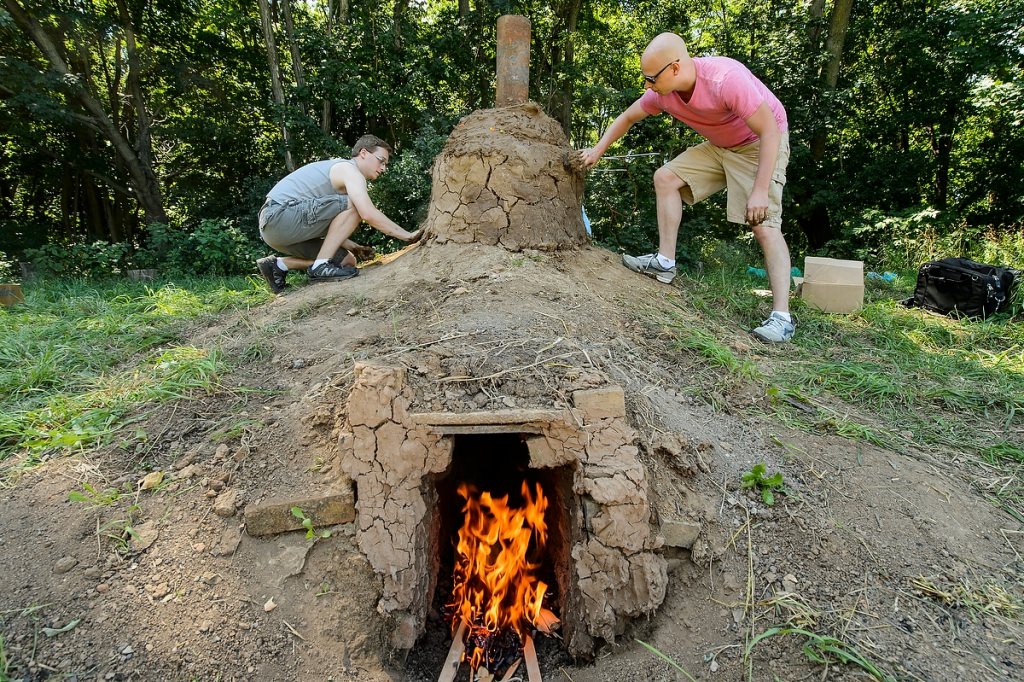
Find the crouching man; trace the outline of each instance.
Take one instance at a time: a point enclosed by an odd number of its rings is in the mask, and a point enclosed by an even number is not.
[[[288,270],[305,268],[312,282],[335,281],[357,276],[356,256],[372,256],[372,250],[351,241],[350,237],[363,220],[384,234],[406,242],[416,242],[421,236],[421,231],[407,232],[374,206],[367,190],[367,180],[374,180],[387,169],[392,147],[374,135],[364,135],[353,145],[351,159],[330,159],[308,164],[289,174],[271,189],[259,213],[259,227],[262,240],[276,251],[287,255],[281,257],[269,256],[256,261],[259,271],[275,294],[284,290]]]

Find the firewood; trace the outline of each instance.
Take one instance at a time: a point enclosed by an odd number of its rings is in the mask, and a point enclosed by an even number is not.
[[[524,653],[523,657],[526,663],[529,682],[542,682],[542,678],[537,659],[537,655],[532,636],[527,636],[524,643]]]
[[[460,666],[465,647],[464,637],[466,628],[466,623],[461,621],[455,634],[447,657],[444,663],[437,682],[454,682],[455,678]]]

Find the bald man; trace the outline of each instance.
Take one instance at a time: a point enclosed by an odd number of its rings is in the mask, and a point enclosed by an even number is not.
[[[595,147],[580,152],[581,163],[588,168],[594,165],[610,146],[642,118],[665,112],[688,125],[707,140],[690,148],[658,169],[654,174],[659,235],[659,252],[640,256],[623,255],[624,266],[668,284],[676,277],[676,243],[684,202],[690,206],[727,187],[727,220],[749,225],[763,251],[773,297],[773,312],[752,334],[765,342],[788,343],[795,330],[789,311],[790,254],[781,230],[782,209],[781,202],[789,155],[787,112],[774,94],[741,63],[726,57],[689,57],[684,40],[674,33],[661,33],[650,42],[640,59],[645,93],[616,118]]]

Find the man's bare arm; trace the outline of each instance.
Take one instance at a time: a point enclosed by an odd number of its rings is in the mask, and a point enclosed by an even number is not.
[[[622,137],[635,123],[649,116],[640,105],[640,100],[638,99],[615,119],[595,146],[591,149],[581,150],[580,159],[585,168],[592,167],[615,141]]]
[[[758,225],[767,218],[769,189],[772,176],[777,161],[781,138],[781,133],[774,115],[766,102],[762,102],[756,111],[746,120],[747,124],[760,139],[758,165],[751,194],[747,201],[746,218],[748,225]]]
[[[350,205],[359,213],[361,219],[386,235],[394,237],[403,241],[416,241],[420,235],[420,231],[408,232],[395,223],[390,219],[374,205],[368,194],[365,177],[351,163],[337,163],[331,169],[330,176],[333,186],[340,192],[347,193]]]

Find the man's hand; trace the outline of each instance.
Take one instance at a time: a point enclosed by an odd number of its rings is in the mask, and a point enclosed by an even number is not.
[[[376,255],[375,249],[369,246],[365,246],[353,243],[350,249],[349,247],[350,252],[360,260],[372,260]]]
[[[419,241],[423,236],[423,230],[422,228],[413,232],[412,232],[406,242],[411,244]]]
[[[592,148],[589,149],[581,150],[579,156],[580,163],[585,168],[590,168],[594,166],[602,156],[602,154],[597,152]]]
[[[754,189],[749,196],[746,208],[746,221],[749,226],[756,226],[761,224],[768,218],[768,192],[765,190]]]

